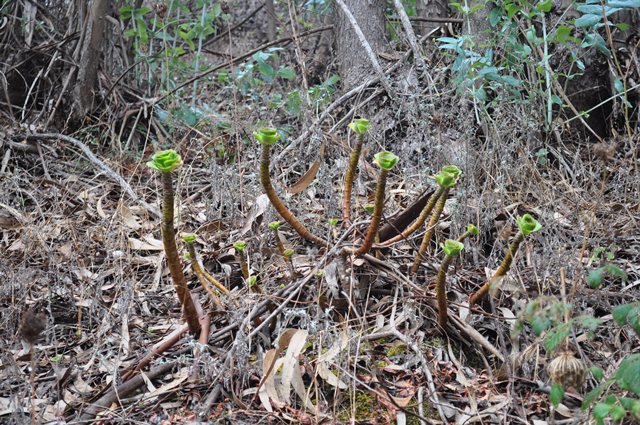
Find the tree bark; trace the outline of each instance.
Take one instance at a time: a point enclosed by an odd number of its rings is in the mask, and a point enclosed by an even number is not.
[[[339,7],[335,6],[334,17],[334,30],[340,74],[344,89],[347,90],[362,82],[364,78],[374,75],[375,72],[349,20]],[[384,8],[385,2],[366,0],[344,0],[344,2],[353,15],[368,42],[375,53],[383,51],[387,48]]]
[[[78,63],[78,75],[74,92],[74,114],[80,118],[86,114],[91,108],[95,99],[95,92],[97,84],[97,77],[99,66],[101,62],[103,45],[105,36],[105,18],[109,4],[109,0],[93,0],[85,28],[83,42],[80,52],[80,57]]]

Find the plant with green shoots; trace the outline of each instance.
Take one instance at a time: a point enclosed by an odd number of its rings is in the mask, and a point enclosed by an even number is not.
[[[470,296],[469,301],[470,307],[476,304],[488,294],[491,288],[497,288],[509,269],[517,252],[520,245],[526,236],[539,231],[542,227],[540,223],[529,214],[525,214],[522,216],[517,217],[517,223],[519,230],[508,249],[501,264],[493,277],[486,282],[479,290]]]
[[[211,289],[211,285],[215,286],[219,291],[225,294],[229,294],[229,290],[221,283],[211,275],[200,265],[196,249],[194,245],[197,235],[192,233],[183,233],[182,238],[187,246],[188,252],[188,260],[190,260],[193,270],[202,286],[207,290],[214,300],[216,299],[216,293]]]
[[[479,233],[479,231],[477,227],[473,224],[468,224],[467,226],[467,230],[460,236],[457,239],[458,242],[464,242],[464,240],[470,237],[476,237]]]
[[[381,243],[380,246],[386,247],[401,240],[407,239],[412,234],[418,230],[422,226],[433,210],[438,200],[444,195],[445,199],[450,189],[456,185],[458,177],[461,175],[461,170],[457,167],[453,165],[447,165],[434,177],[438,185],[438,189],[432,194],[418,217],[413,223],[398,235]]]
[[[345,175],[343,194],[343,227],[348,228],[351,224],[351,197],[353,184],[358,163],[361,153],[365,135],[370,130],[371,126],[369,120],[361,118],[353,121],[347,126],[357,134],[356,142],[353,148]]]
[[[174,150],[170,150],[160,151],[155,153],[147,164],[151,168],[160,172],[163,190],[162,213],[162,239],[168,265],[177,295],[183,309],[184,315],[190,331],[193,335],[198,335],[201,329],[196,308],[190,294],[181,264],[175,239],[176,237],[174,229],[174,193],[172,173],[182,165],[182,160],[179,154]]]
[[[436,282],[436,290],[438,309],[438,325],[444,330],[448,319],[447,304],[446,277],[448,269],[452,261],[464,248],[464,244],[458,241],[448,239],[441,245],[445,255],[438,272]]]
[[[272,128],[264,128],[252,133],[262,147],[261,155],[260,174],[261,183],[271,203],[279,214],[300,236],[309,241],[321,246],[328,247],[329,242],[311,233],[293,214],[284,204],[277,194],[271,182],[269,171],[270,159],[270,148],[281,138],[276,129]]]
[[[366,235],[362,245],[356,251],[356,255],[361,256],[365,254],[370,250],[377,235],[383,211],[387,176],[400,159],[390,151],[383,151],[374,155],[375,161],[381,169],[377,182],[373,215]]]
[[[290,249],[286,249],[281,235],[279,229],[281,227],[282,223],[278,221],[270,222],[268,226],[274,233],[277,247],[280,254],[283,258],[288,268],[291,279],[293,279],[297,276],[292,262],[292,258],[294,251]]]
[[[418,271],[425,254],[428,250],[431,239],[435,231],[436,226],[444,209],[449,190],[456,185],[461,172],[459,168],[455,166],[444,166],[442,172],[436,175],[436,181],[442,190],[442,192],[438,198],[428,223],[420,246],[415,256],[414,261],[410,270],[411,275],[416,274]]]

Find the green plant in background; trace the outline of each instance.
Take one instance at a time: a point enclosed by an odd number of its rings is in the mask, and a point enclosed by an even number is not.
[[[594,289],[600,287],[604,282],[607,277],[615,279],[627,280],[627,273],[616,265],[609,262],[615,260],[615,251],[617,248],[615,245],[607,248],[599,246],[595,248],[591,258],[591,262],[600,262],[602,265],[590,271],[587,277],[586,281],[589,286]]]
[[[455,257],[464,249],[464,244],[458,241],[448,239],[441,245],[445,255],[445,257],[441,263],[437,276],[436,283],[436,292],[438,308],[438,323],[441,328],[444,329],[446,325],[448,317],[447,304],[446,277],[450,264]]]
[[[277,194],[271,182],[269,171],[270,159],[270,148],[281,138],[276,129],[272,128],[265,128],[253,133],[262,148],[261,154],[260,173],[260,180],[265,192],[273,206],[280,215],[301,237],[321,246],[330,246],[327,241],[311,233],[293,214],[284,204]]]
[[[430,197],[417,219],[408,227],[398,235],[381,243],[380,246],[388,246],[394,243],[407,238],[421,227],[429,216],[437,202],[444,196],[445,200],[449,190],[457,184],[457,178],[461,175],[461,171],[457,166],[449,165],[444,167],[435,177],[435,179],[438,184],[438,188]]]
[[[435,233],[435,229],[444,208],[449,190],[457,184],[458,179],[461,174],[461,170],[455,166],[450,165],[444,167],[441,173],[436,176],[436,181],[442,190],[433,210],[420,246],[415,256],[414,261],[410,270],[410,274],[416,274],[425,255],[428,250],[431,239]]]
[[[509,269],[520,245],[526,236],[539,231],[542,227],[538,221],[528,214],[524,214],[523,216],[517,217],[517,223],[519,230],[505,254],[502,262],[492,278],[485,283],[478,291],[470,296],[469,301],[470,307],[476,304],[488,294],[491,288],[496,288],[504,277]]]
[[[182,238],[186,245],[187,245],[188,253],[187,259],[191,261],[192,268],[202,286],[206,289],[214,300],[216,299],[216,295],[211,286],[212,285],[215,287],[221,292],[225,294],[229,294],[229,290],[221,283],[211,275],[200,265],[194,243],[198,235],[191,233],[182,233]]]
[[[249,278],[250,274],[248,262],[245,250],[246,250],[247,244],[243,241],[238,241],[233,243],[233,248],[235,249],[238,260],[240,264],[243,277],[245,280]]]
[[[200,326],[196,309],[188,288],[181,264],[175,239],[174,222],[174,193],[172,172],[179,168],[182,164],[182,158],[173,150],[158,151],[152,156],[152,160],[146,164],[150,167],[159,172],[162,180],[162,237],[164,249],[174,286],[183,310],[190,332],[194,335],[198,335],[200,331]]]
[[[345,174],[343,190],[343,203],[342,207],[343,213],[343,227],[348,228],[351,224],[351,197],[353,184],[358,163],[361,153],[365,135],[370,130],[371,126],[369,120],[362,118],[355,120],[349,124],[349,128],[357,135],[356,139]]]
[[[464,240],[470,237],[474,237],[478,235],[479,231],[477,227],[473,224],[468,224],[467,226],[467,230],[460,236],[457,239],[458,242],[464,242]]]
[[[384,202],[387,176],[390,171],[398,162],[399,158],[391,152],[387,151],[383,151],[374,155],[375,161],[381,169],[376,186],[375,205],[368,231],[362,244],[356,251],[356,255],[365,255],[371,248],[377,235],[384,207]]]
[[[281,226],[281,222],[277,221],[269,223],[268,227],[274,232],[277,247],[280,254],[283,258],[289,270],[290,278],[295,280],[296,274],[294,266],[293,268],[292,258],[294,251],[290,249],[286,249],[281,235],[279,229]]]

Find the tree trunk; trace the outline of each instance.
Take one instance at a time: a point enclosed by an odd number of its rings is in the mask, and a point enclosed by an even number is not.
[[[339,69],[344,89],[346,90],[360,83],[366,78],[375,74],[373,67],[350,21],[337,4],[334,8],[334,31],[336,42],[337,57],[339,62]],[[384,2],[368,0],[343,0],[352,14],[374,53],[383,52],[387,47],[384,8]]]
[[[442,0],[416,0],[416,13],[418,17],[429,18],[437,17],[438,18],[444,18],[450,16],[450,11],[447,2]],[[420,22],[415,26],[419,35],[424,35],[434,30],[442,25],[441,23],[431,22]]]
[[[80,52],[80,56],[78,64],[78,75],[74,92],[74,114],[80,118],[90,110],[93,105],[97,83],[97,79],[98,69],[101,62],[103,45],[105,36],[105,18],[108,8],[109,0],[94,0],[91,5],[83,41]]]

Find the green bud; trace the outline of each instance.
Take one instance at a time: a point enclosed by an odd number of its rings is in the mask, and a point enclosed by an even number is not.
[[[182,160],[179,154],[173,149],[166,150],[157,152],[152,156],[151,161],[147,162],[147,166],[158,171],[165,173],[171,172],[178,168],[182,165]]]
[[[542,227],[540,223],[529,214],[525,214],[522,216],[517,217],[517,222],[519,230],[526,236],[532,233],[539,231]]]
[[[246,280],[246,285],[249,287],[255,286],[257,283],[257,277],[253,275],[250,275]]]
[[[295,251],[292,249],[287,249],[283,252],[283,256],[286,258],[290,258],[294,255]]]
[[[477,236],[479,233],[479,231],[477,227],[473,224],[468,224],[467,227],[467,233],[468,231],[470,235]]]
[[[464,248],[464,244],[455,240],[447,239],[441,246],[446,255],[450,257],[458,255]]]
[[[183,233],[182,236],[183,241],[188,244],[195,242],[197,235],[193,233]]]
[[[243,241],[238,241],[233,243],[233,246],[235,250],[241,252],[245,250],[247,246],[247,244]]]
[[[442,172],[448,173],[454,175],[456,178],[460,176],[462,172],[457,166],[453,165],[446,165],[448,166],[444,166],[441,171]]]
[[[371,124],[368,119],[360,118],[362,119],[356,119],[347,126],[356,133],[359,134],[364,134],[370,130],[371,126]]]
[[[269,223],[268,227],[272,230],[277,230],[283,224],[279,221],[275,221],[270,223]]]
[[[254,137],[257,139],[260,144],[273,145],[280,139],[280,136],[275,128],[263,128],[253,133]]]
[[[396,164],[399,160],[399,157],[388,151],[383,151],[374,155],[375,160],[380,167],[385,170],[391,170]]]
[[[338,221],[338,219],[336,218],[330,218],[329,220],[328,218],[328,223],[331,227],[335,227],[337,225]]]
[[[368,213],[369,214],[373,214],[375,208],[375,204],[369,203],[365,204],[363,206],[364,211]]]
[[[184,254],[185,261],[186,260],[191,260],[192,258],[191,259],[191,254],[188,252]]]
[[[434,177],[439,186],[443,187],[444,188],[449,188],[454,187],[457,183],[457,177],[453,174],[442,171]]]
[[[317,278],[321,278],[325,276],[325,271],[323,270],[319,270],[315,273],[315,277]]]

